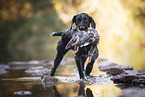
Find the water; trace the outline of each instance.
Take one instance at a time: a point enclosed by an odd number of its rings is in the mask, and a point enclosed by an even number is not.
[[[41,77],[43,74],[47,77],[50,72],[53,62],[53,60],[49,60],[45,61],[44,60],[40,61],[29,61],[21,62],[23,61],[17,62],[8,62],[8,63],[4,65],[0,64],[2,70],[3,69],[7,71],[7,73],[1,74],[0,81],[0,97],[23,97],[27,96],[32,97],[78,97],[76,96],[84,97],[81,95],[88,95],[88,97],[94,96],[95,97],[117,97],[122,94],[123,90],[122,90],[117,87],[113,83],[109,78],[105,76],[105,73],[99,71],[97,67],[97,63],[96,62],[92,73],[92,74],[97,76],[96,77],[87,79],[83,81],[79,79],[79,77],[76,65],[73,57],[68,57],[69,55],[64,58],[57,70],[55,78],[59,79],[57,80],[59,81],[52,81],[52,83],[48,82],[42,82]],[[97,75],[101,74],[100,75],[100,76]],[[114,91],[116,92],[111,92]]]
[[[76,97],[79,95],[92,95],[95,97],[117,97],[123,94],[125,88],[126,90],[127,86],[123,86],[119,87],[110,80],[110,78],[106,77],[105,73],[99,71],[97,66],[97,62],[95,62],[92,74],[96,76],[94,79],[88,79],[84,81],[80,81],[74,58],[73,59],[74,56],[70,54],[74,51],[69,51],[66,55],[61,63],[58,68],[55,76],[59,81],[54,83],[42,82],[41,80],[41,76],[45,75],[46,77],[49,74],[53,64],[53,58],[54,60],[56,50],[52,47],[47,50],[43,50],[37,49],[25,51],[21,50],[15,50],[7,51],[7,54],[3,51],[1,51],[2,57],[1,55],[0,74],[0,97],[15,97],[19,96],[23,97],[27,96],[32,97],[60,97],[61,94],[61,97]],[[133,66],[137,66],[139,64],[135,63],[137,64]],[[56,43],[55,46],[56,48]],[[138,88],[133,88],[136,89]],[[87,96],[90,97],[92,96]]]

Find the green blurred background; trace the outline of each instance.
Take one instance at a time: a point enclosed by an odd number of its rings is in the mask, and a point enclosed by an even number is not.
[[[145,1],[143,0],[84,0],[1,0],[0,3],[0,59],[0,63],[4,63],[10,61],[20,61],[37,60],[50,59],[54,59],[55,55],[55,51],[57,42],[61,37],[50,37],[50,34],[55,31],[63,31],[69,28],[72,17],[76,14],[81,12],[85,12],[94,18],[97,27],[96,28],[99,33],[101,37],[100,44],[98,45],[99,49],[100,56],[103,56],[107,58],[111,61],[118,63],[118,64],[134,66],[136,69],[145,71],[145,68],[143,68],[145,65],[145,26],[144,28],[145,22]]]

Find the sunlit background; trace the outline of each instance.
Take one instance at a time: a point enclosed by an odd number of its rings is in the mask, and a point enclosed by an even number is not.
[[[0,3],[0,51],[1,55],[0,58],[0,62],[3,63],[10,61],[18,61],[35,60],[54,59],[55,55],[55,51],[57,42],[61,37],[50,37],[50,33],[54,31],[64,31],[70,27],[70,23],[73,16],[74,15],[81,12],[85,12],[89,14],[89,15],[93,17],[96,23],[96,28],[99,33],[101,37],[99,46],[99,50],[100,56],[104,56],[109,60],[117,63],[123,65],[129,65],[133,67],[138,70],[145,70],[144,66],[145,64],[145,26],[144,28],[145,22],[145,1],[141,0],[132,0],[134,1],[128,0],[1,0]]]

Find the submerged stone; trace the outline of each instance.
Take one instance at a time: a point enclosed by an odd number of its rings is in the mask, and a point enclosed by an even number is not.
[[[29,91],[16,91],[18,92],[14,92],[14,94],[21,95],[31,95],[33,94]]]

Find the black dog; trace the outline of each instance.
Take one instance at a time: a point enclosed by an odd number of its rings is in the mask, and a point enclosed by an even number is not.
[[[85,71],[85,75],[87,76],[91,76],[90,74],[92,70],[93,66],[93,62],[94,63],[99,54],[98,52],[97,45],[96,43],[93,43],[89,44],[90,45],[84,47],[80,47],[78,51],[75,55],[75,59],[79,73],[80,77],[81,80],[81,78],[84,79],[85,77],[83,71]],[[57,68],[64,56],[70,49],[74,50],[74,47],[69,47],[71,48],[65,49],[65,48],[68,42],[70,41],[71,37],[70,35],[63,32],[55,32],[50,35],[55,36],[61,36],[61,38],[58,43],[57,46],[57,51],[56,56],[54,61],[54,65],[51,71],[50,76],[54,76],[55,74],[55,72]],[[94,28],[96,27],[96,25],[92,17],[91,18],[88,14],[84,13],[80,13],[76,15],[75,15],[72,20],[71,27],[70,29],[83,31],[87,31],[88,27],[90,27],[90,23],[91,25],[91,27]],[[84,70],[84,64],[88,56],[88,53],[91,48],[93,47],[95,46],[94,52],[91,60],[87,65],[86,70]],[[77,24],[76,25],[76,27],[72,28],[73,23]]]

